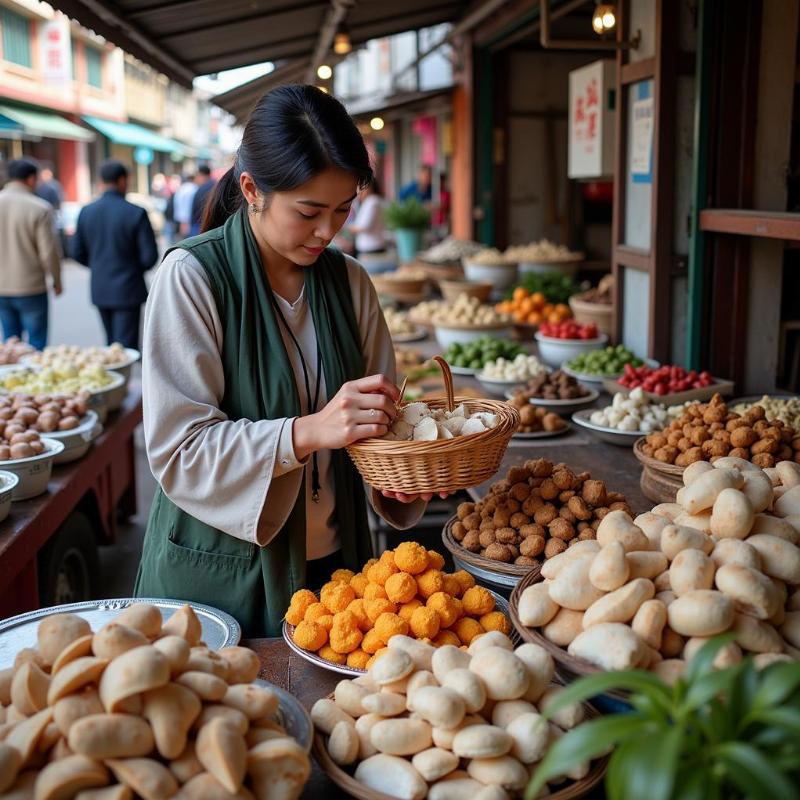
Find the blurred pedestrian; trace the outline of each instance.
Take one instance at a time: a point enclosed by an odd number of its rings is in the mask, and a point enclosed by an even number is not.
[[[104,192],[101,197],[83,208],[79,215],[75,234],[72,240],[71,257],[91,270],[91,302],[98,308],[106,333],[108,343],[119,342],[126,347],[138,348],[140,312],[147,295],[143,274],[157,261],[158,254],[154,233],[145,209],[125,200],[129,173],[127,166],[118,161],[112,160],[103,164],[100,171]]]
[[[46,165],[41,167],[39,181],[35,190],[36,195],[50,204],[54,211],[54,225],[62,252],[66,252],[66,240],[61,209],[64,197],[64,193],[62,185],[55,177],[51,166]]]
[[[399,195],[399,200],[404,201],[415,197],[420,203],[429,203],[432,199],[432,166],[424,164],[420,166],[416,180],[412,181],[401,188]]]
[[[3,249],[0,261],[0,321],[5,339],[27,333],[29,344],[40,350],[47,344],[48,318],[47,277],[56,296],[62,292],[60,269],[61,254],[54,227],[54,211],[50,204],[34,194],[38,175],[38,164],[31,159],[23,158],[8,163],[8,182],[0,193],[0,241]]]
[[[451,202],[451,195],[448,185],[448,178],[446,172],[439,172],[439,183],[438,204],[434,209],[432,216],[432,223],[436,231],[442,238],[449,233]]]
[[[348,226],[349,233],[355,234],[354,255],[357,259],[359,255],[385,252],[386,247],[385,240],[385,227],[383,213],[383,199],[377,179],[373,177],[364,188],[360,195],[360,204],[353,223]]]
[[[197,192],[198,186],[195,180],[194,173],[185,175],[183,182],[174,194],[174,205],[173,214],[179,236],[184,237],[189,236],[191,221],[192,205],[195,193]]]
[[[206,165],[201,165],[198,170],[195,180],[197,188],[192,200],[191,215],[189,235],[193,236],[200,233],[202,220],[206,205],[208,200],[212,194],[217,182],[211,175],[211,169]]]

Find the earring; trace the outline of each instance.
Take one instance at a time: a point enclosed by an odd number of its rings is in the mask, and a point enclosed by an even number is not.
[[[257,210],[255,203],[250,202],[248,208],[250,214],[255,214]]]

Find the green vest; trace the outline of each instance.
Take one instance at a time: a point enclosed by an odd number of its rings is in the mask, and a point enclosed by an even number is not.
[[[161,597],[202,602],[229,612],[241,623],[245,637],[277,636],[292,593],[304,586],[306,571],[306,539],[305,482],[284,526],[265,548],[239,539],[207,525],[180,509],[158,487],[150,514],[134,594],[138,597]],[[224,331],[221,357],[226,390],[219,408],[232,420],[257,420],[299,416],[301,412],[296,383],[271,300],[271,289],[246,215],[239,211],[222,226],[176,245],[193,253],[206,271]],[[365,367],[344,258],[337,250],[325,250],[313,266],[305,270],[305,289],[320,349],[328,397],[333,397],[343,383],[364,376]],[[343,449],[331,452],[336,499],[335,516],[345,564],[356,571],[372,555],[362,480]],[[254,467],[252,479],[258,481],[260,468]],[[242,511],[233,506],[228,510],[233,517]]]

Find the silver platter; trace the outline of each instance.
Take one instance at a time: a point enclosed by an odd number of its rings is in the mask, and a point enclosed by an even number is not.
[[[85,619],[95,632],[114,619],[122,610],[136,603],[149,603],[159,608],[165,621],[184,605],[185,601],[147,598],[121,598],[115,599],[82,602],[39,609],[9,618],[0,622],[0,669],[12,666],[17,652],[25,647],[37,647],[37,627],[43,618],[56,613],[72,613]],[[203,641],[211,650],[238,644],[241,638],[241,626],[231,615],[207,605],[196,603],[190,603],[201,623]]]
[[[261,679],[256,679],[254,683],[268,689],[277,695],[279,702],[279,708],[280,722],[289,736],[295,739],[306,752],[310,752],[313,740],[313,724],[309,714],[297,698],[281,687]]]
[[[284,620],[282,627],[282,634],[285,641],[291,650],[299,656],[310,663],[323,669],[353,678],[365,674],[366,670],[359,669],[333,663],[322,658],[314,652],[303,650],[293,640],[294,627]],[[496,609],[502,612],[510,619],[508,601],[490,588],[486,587],[495,599]],[[520,641],[517,633],[513,628],[509,636],[516,645]]]
[[[477,581],[481,585],[485,586],[486,588],[493,587],[503,591],[508,591],[516,586],[516,584],[525,576],[519,576],[507,575],[484,569],[462,560],[453,554],[453,561],[456,568],[463,570],[471,574]],[[505,608],[500,608],[506,613],[508,612],[507,603]]]

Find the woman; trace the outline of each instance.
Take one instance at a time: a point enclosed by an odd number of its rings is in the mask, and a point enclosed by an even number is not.
[[[361,254],[372,254],[385,252],[385,231],[382,198],[377,180],[373,177],[362,190],[360,198],[360,203],[354,222],[348,226],[349,232],[355,235],[354,246],[354,254],[356,258]]]
[[[363,484],[343,448],[354,441],[386,433],[399,399],[392,344],[372,284],[358,263],[326,247],[344,223],[358,191],[372,176],[364,141],[339,101],[310,86],[283,86],[263,96],[246,124],[235,164],[220,181],[206,211],[203,232],[170,250],[161,265],[146,309],[143,362],[144,427],[149,463],[159,485],[150,515],[135,591],[137,596],[171,597],[209,603],[235,615],[247,636],[277,635],[292,592],[304,586],[318,588],[339,565],[355,569],[372,555]],[[375,510],[396,527],[409,527],[419,519],[429,498],[371,493]]]

